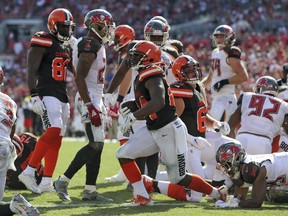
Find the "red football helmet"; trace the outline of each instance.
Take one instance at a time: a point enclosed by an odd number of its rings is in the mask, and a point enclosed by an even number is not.
[[[262,76],[256,81],[256,85],[253,89],[255,93],[266,94],[270,95],[275,96],[278,94],[278,84],[275,78],[274,78],[270,76]]]
[[[14,145],[16,150],[17,156],[17,157],[21,156],[22,153],[24,149],[24,146],[19,136],[15,134],[14,135],[12,141],[12,142]]]
[[[162,16],[153,16],[155,17],[151,18],[151,20],[158,20],[162,22],[167,26],[168,32],[169,32],[171,28],[167,20],[168,19],[166,19]]]
[[[4,80],[5,76],[4,71],[1,66],[0,69],[0,85],[1,87],[4,83]]]
[[[114,33],[115,36],[114,41],[114,50],[117,51],[122,48],[129,44],[131,41],[135,39],[135,32],[133,28],[128,25],[120,25],[116,27]]]
[[[153,65],[162,64],[161,59],[161,52],[160,48],[153,43],[149,41],[139,41],[134,45],[132,49],[130,49],[128,53],[129,55],[129,65],[137,70],[139,68],[147,67],[148,66]]]
[[[230,142],[224,144],[220,146],[216,153],[216,160],[219,165],[220,165],[220,169],[225,173],[232,177],[239,172],[241,162],[244,161],[246,153],[244,149],[240,144],[234,142]]]
[[[114,35],[115,25],[112,15],[107,11],[102,9],[94,9],[87,13],[84,19],[84,24],[86,28],[93,32],[101,39],[103,43],[108,43],[108,42],[112,43],[114,39]]]
[[[234,31],[230,26],[226,25],[219,25],[214,31],[212,37],[213,45],[217,47],[220,47],[231,46],[235,43],[236,39],[236,35]],[[217,40],[217,35],[223,35],[224,37],[223,41],[220,41],[218,38]]]
[[[52,34],[57,37],[57,39],[63,42],[69,40],[71,36],[73,33],[75,25],[73,16],[72,15],[67,9],[63,8],[59,8],[54,10],[49,14],[47,26],[51,34]]]
[[[183,82],[191,81],[194,82],[200,80],[202,77],[202,75],[199,63],[198,63],[195,59],[188,55],[181,55],[183,56],[179,56],[174,62],[172,66],[172,70],[173,74],[178,81]]]
[[[156,20],[151,20],[145,25],[144,30],[144,36],[145,40],[150,41],[154,43],[159,46],[160,46],[164,45],[167,40],[169,36],[168,28],[166,24],[165,25],[162,21]]]

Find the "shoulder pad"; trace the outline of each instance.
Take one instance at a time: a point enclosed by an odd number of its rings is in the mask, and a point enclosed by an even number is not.
[[[174,61],[179,55],[179,54],[177,50],[175,48],[167,46],[165,46],[160,49],[166,52],[166,53],[170,55],[173,59]]]
[[[183,53],[183,45],[181,41],[173,39],[169,39],[171,40],[168,40],[168,43],[172,45],[170,46],[173,46],[178,52],[179,53]]]
[[[179,82],[175,82],[170,85],[170,88],[172,92],[174,97],[187,98],[191,98],[193,97],[193,93],[192,89],[187,88],[184,84]]]
[[[32,36],[31,41],[31,46],[41,46],[48,47],[52,46],[53,42],[53,36],[50,34],[46,32],[42,31],[41,32],[37,32]]]
[[[284,85],[278,87],[280,88],[278,89],[279,93],[282,92],[286,91],[287,89],[288,91],[288,86],[282,86]]]
[[[82,52],[91,52],[96,54],[101,47],[102,45],[97,39],[90,37],[83,37],[82,40],[79,41],[78,46],[78,55]]]
[[[225,47],[224,50],[228,55],[228,58],[236,58],[240,59],[241,57],[241,52],[240,48],[236,47],[237,46],[234,46],[230,47]]]
[[[139,72],[139,80],[140,82],[144,80],[149,77],[165,77],[165,73],[163,71],[160,67],[153,66],[151,67],[146,68]]]
[[[259,163],[255,162],[250,162],[246,164],[245,163],[241,165],[241,175],[245,183],[253,184],[259,173],[261,168]]]

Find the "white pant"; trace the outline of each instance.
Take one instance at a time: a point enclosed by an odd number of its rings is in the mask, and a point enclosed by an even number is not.
[[[235,94],[231,94],[227,95],[214,97],[212,102],[210,111],[210,115],[217,120],[220,121],[224,113],[225,113],[225,116],[224,121],[228,121],[231,115],[233,114],[237,107],[237,99]]]
[[[257,154],[271,154],[272,150],[272,144],[270,139],[265,137],[254,135],[253,134],[241,133],[242,134],[237,134],[236,139],[240,142],[247,153],[250,154],[254,155]]]
[[[124,158],[135,159],[141,157],[149,156],[160,151],[162,155],[164,162],[166,166],[169,179],[172,183],[177,183],[185,177],[186,171],[186,163],[185,163],[187,148],[187,129],[185,125],[179,117],[177,119],[163,127],[157,130],[153,130],[149,131],[147,127],[143,127],[134,133],[127,142],[118,149],[116,153],[116,158]]]
[[[41,117],[43,124],[44,128],[47,129],[51,127],[61,128],[61,134],[59,135],[64,136],[66,132],[68,120],[70,116],[70,107],[69,103],[64,103],[57,99],[57,98],[50,96],[44,96],[42,100],[45,105],[47,112],[44,111],[43,115]]]

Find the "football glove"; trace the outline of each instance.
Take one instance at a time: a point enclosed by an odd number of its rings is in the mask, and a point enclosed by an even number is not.
[[[125,118],[123,122],[123,123],[120,128],[122,133],[124,133],[128,131],[131,127],[133,123],[137,120],[134,115],[134,114],[130,112]]]
[[[95,107],[92,102],[87,102],[89,103],[85,103],[85,104],[87,108],[90,120],[92,125],[95,125],[93,126],[98,127],[102,125],[101,117],[100,115],[102,112]]]
[[[217,121],[213,123],[213,126],[216,132],[220,132],[223,135],[228,135],[230,132],[230,127],[228,123],[226,122],[219,122]]]
[[[45,105],[44,104],[40,98],[38,97],[40,96],[36,96],[32,97],[32,110],[37,114],[41,116],[42,114],[43,116],[43,114],[46,109]]]
[[[217,92],[219,92],[221,90],[224,85],[229,84],[229,83],[228,79],[223,79],[225,80],[218,81],[218,82],[214,84],[213,89]]]
[[[187,136],[187,143],[193,146],[199,150],[201,151],[202,150],[207,146],[210,147],[212,147],[210,143],[205,139],[202,137],[195,137],[189,134]]]

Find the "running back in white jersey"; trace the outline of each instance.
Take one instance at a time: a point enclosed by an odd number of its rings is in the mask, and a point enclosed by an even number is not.
[[[12,128],[12,127],[15,123],[17,116],[16,118],[17,107],[16,103],[7,95],[1,92],[0,93],[0,135],[1,139],[6,139],[10,140],[10,135]]]
[[[96,53],[97,53],[97,57],[96,58],[93,62],[91,66],[87,76],[86,75],[85,81],[87,85],[88,91],[91,93],[102,95],[104,87],[104,83],[105,77],[104,77],[106,70],[106,53],[104,45],[101,44],[101,46],[98,50],[98,47],[94,47],[96,48],[94,49],[89,48]],[[79,52],[79,47],[78,45],[80,41],[84,40],[84,37],[80,37],[77,41],[74,46],[73,51],[73,64],[75,68],[77,68]],[[92,42],[90,46],[94,46]],[[91,38],[92,40],[96,40],[97,39]],[[89,44],[87,41],[86,46]]]
[[[288,113],[288,104],[282,100],[272,96],[262,94],[258,94],[250,92],[245,92],[243,95],[241,106],[241,126],[239,130],[238,129],[238,134],[243,133],[248,133],[252,134],[261,135],[268,137],[272,140],[279,131],[282,126],[284,120],[284,116]]]
[[[216,92],[213,88],[214,84],[224,79],[228,79],[232,77],[236,74],[228,63],[227,60],[228,54],[223,49],[215,48],[212,52],[211,58],[212,60],[212,66],[213,74],[211,84],[211,88],[212,96],[214,97],[218,95],[233,94],[235,93],[235,84],[230,84],[224,85],[220,91]]]

